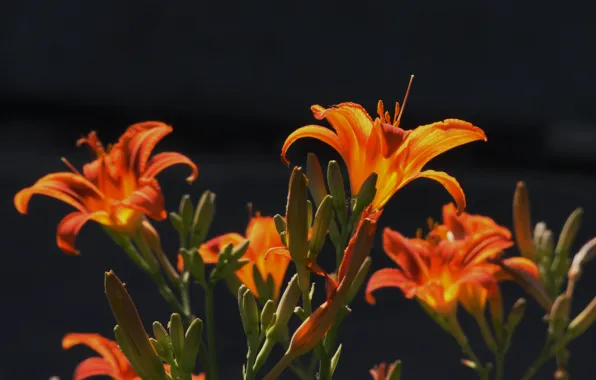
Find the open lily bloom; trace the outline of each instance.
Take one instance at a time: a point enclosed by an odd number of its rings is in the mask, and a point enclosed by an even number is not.
[[[389,113],[384,111],[383,103],[379,101],[377,111],[379,116],[373,120],[361,105],[354,103],[343,103],[327,109],[315,104],[311,109],[317,120],[327,119],[335,131],[316,125],[310,125],[302,127],[291,133],[283,144],[281,156],[283,161],[287,163],[286,154],[290,146],[297,140],[308,137],[317,139],[326,143],[340,153],[348,168],[352,196],[357,195],[364,181],[374,172],[378,175],[377,192],[372,204],[374,209],[381,209],[398,190],[416,178],[429,178],[442,184],[455,200],[461,213],[465,207],[466,202],[464,193],[456,179],[443,172],[428,170],[422,171],[423,167],[433,158],[455,147],[477,140],[487,140],[482,130],[468,122],[456,119],[450,119],[421,126],[413,130],[404,130],[400,128],[401,111],[397,102],[394,118],[391,120]]]
[[[503,280],[512,279],[510,272],[523,273],[530,278],[538,278],[538,269],[533,261],[520,257],[505,258],[502,263],[509,271],[504,271],[502,267],[487,261],[499,257],[503,250],[513,245],[510,230],[496,224],[491,218],[466,214],[457,216],[455,206],[451,204],[443,208],[444,224],[433,227],[426,239],[418,238],[409,239],[388,228],[384,229],[383,242],[385,253],[400,267],[381,269],[372,275],[366,288],[366,298],[371,304],[376,302],[371,292],[384,287],[399,287],[407,298],[416,297],[441,315],[449,315],[454,312],[458,301],[472,314],[482,312],[488,299],[498,299],[500,295],[497,283]]]
[[[259,295],[253,272],[256,268],[262,278],[266,281],[269,275],[272,277],[274,285],[274,299],[278,298],[283,281],[290,259],[281,255],[267,255],[269,249],[284,246],[276,228],[273,217],[266,217],[257,212],[250,220],[244,236],[237,233],[229,233],[213,238],[200,246],[198,252],[206,264],[212,264],[217,263],[219,253],[230,243],[236,246],[242,243],[245,239],[249,239],[249,246],[243,257],[251,261],[235,272],[238,279],[244,284],[257,296]],[[178,260],[178,269],[182,271],[183,261]]]
[[[128,360],[122,352],[116,342],[94,333],[71,333],[64,336],[62,343],[63,349],[67,350],[76,345],[84,344],[97,352],[100,356],[86,359],[77,366],[73,375],[73,380],[84,380],[91,377],[98,376],[108,376],[115,380],[141,380]],[[202,372],[201,374],[192,376],[193,380],[205,380],[205,376]],[[169,373],[169,365],[164,365],[165,370]]]
[[[131,125],[116,144],[106,150],[94,132],[79,140],[77,145],[86,144],[96,155],[96,160],[83,166],[83,174],[74,168],[69,162],[63,159],[72,171],[55,173],[44,176],[32,186],[24,189],[17,193],[14,199],[15,206],[20,213],[26,214],[31,197],[36,194],[46,195],[62,201],[78,209],[62,219],[58,226],[57,235],[57,245],[64,253],[79,254],[75,247],[75,239],[83,225],[89,220],[93,220],[105,226],[121,232],[130,234],[135,233],[145,216],[158,220],[166,219],[163,195],[155,176],[164,169],[175,164],[186,164],[193,170],[187,181],[192,182],[198,177],[197,166],[187,157],[175,152],[164,152],[151,156],[154,147],[160,140],[172,131],[172,127],[160,122],[145,122]]]

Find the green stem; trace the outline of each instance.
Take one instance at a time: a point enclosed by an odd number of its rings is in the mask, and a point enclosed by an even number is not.
[[[562,338],[555,344],[551,345],[549,340],[547,340],[538,357],[526,372],[520,380],[528,380],[534,377],[540,368],[553,356],[558,354],[561,350],[565,349],[567,343],[566,339]]]
[[[250,347],[254,345],[249,343],[249,345],[247,353],[247,361],[245,369],[246,373],[245,374],[244,380],[254,380],[255,376],[255,371],[253,370],[253,366],[256,358],[257,352],[258,344],[257,347]]]
[[[465,354],[469,357],[468,358],[474,362],[476,370],[481,380],[489,380],[489,375],[487,369],[483,366],[479,359],[474,352],[468,342],[468,340],[459,323],[457,317],[454,312],[454,314],[448,318],[448,322],[449,330],[460,346]]]
[[[495,356],[496,370],[495,380],[503,380],[504,376],[504,361],[505,355],[501,348],[499,348]]]
[[[488,348],[495,354],[497,353],[498,349],[497,344],[494,337],[487,320],[486,319],[484,312],[480,312],[475,314],[474,316],[480,329],[483,338]]]
[[[208,361],[211,372],[211,378],[208,380],[218,380],[218,375],[217,360],[216,355],[215,340],[214,301],[214,294],[213,285],[209,285],[206,289],[205,305],[206,315],[207,329],[207,333],[208,355],[209,353]]]

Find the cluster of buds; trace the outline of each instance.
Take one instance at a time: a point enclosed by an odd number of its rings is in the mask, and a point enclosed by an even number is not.
[[[154,338],[150,338],[144,328],[134,303],[123,284],[111,270],[105,276],[105,291],[111,309],[117,323],[114,329],[116,340],[120,348],[138,375],[145,380],[191,380],[200,348],[203,323],[200,319],[194,319],[185,331],[180,314],[172,314],[168,333],[161,323],[155,321],[153,325]],[[164,370],[164,364],[169,365],[169,371]]]
[[[568,378],[567,369],[569,354],[566,348],[571,341],[584,333],[596,320],[596,297],[572,320],[570,314],[575,286],[581,275],[584,265],[596,255],[596,237],[585,244],[575,255],[571,255],[573,245],[580,227],[583,213],[582,209],[578,208],[569,215],[555,244],[553,233],[544,222],[537,223],[532,231],[530,219],[530,205],[527,188],[523,182],[518,182],[516,189],[513,205],[515,232],[518,247],[524,256],[534,260],[540,271],[540,278],[545,294],[542,299],[548,298],[552,300],[551,307],[546,308],[547,312],[545,319],[548,323],[547,352],[551,355],[557,356],[558,369],[555,377],[560,380]],[[566,282],[568,286],[563,290]],[[531,367],[529,374],[533,371]]]

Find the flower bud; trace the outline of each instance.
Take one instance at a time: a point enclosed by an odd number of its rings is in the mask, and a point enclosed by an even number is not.
[[[185,333],[182,320],[179,314],[173,313],[171,316],[169,324],[169,333],[175,358],[179,361],[182,357],[184,348],[185,338]]]
[[[364,261],[355,276],[352,284],[346,298],[346,305],[350,304],[360,289],[366,278],[370,269],[371,264],[372,260],[369,255]]]
[[[179,214],[182,220],[182,224],[185,230],[191,226],[193,220],[194,208],[190,195],[185,194],[181,199],[179,206],[178,214]]]
[[[327,193],[323,172],[318,159],[316,155],[312,153],[308,153],[307,158],[306,171],[306,175],[308,179],[308,187],[317,207],[320,207],[320,205]]]
[[[193,372],[196,364],[196,359],[200,349],[203,326],[202,319],[196,318],[191,323],[186,332],[184,340],[184,345],[181,358],[179,358],[180,367],[185,373],[190,374]]]
[[[261,331],[265,332],[266,331],[273,320],[273,317],[276,310],[275,303],[273,300],[269,299],[265,304],[262,309],[260,317],[261,325]]]
[[[207,190],[202,195],[196,208],[192,224],[191,239],[191,247],[199,247],[204,241],[207,236],[210,227],[215,213],[215,201],[216,195],[213,193]]]
[[[274,217],[274,221],[277,232],[280,234],[284,232],[286,232],[287,228],[286,222],[284,218],[281,215],[277,214]]]
[[[548,317],[549,323],[548,332],[550,336],[556,337],[560,337],[563,333],[569,321],[569,317],[571,302],[571,298],[564,294],[558,296],[555,300],[553,304]]]
[[[387,380],[400,380],[401,378],[402,367],[402,363],[399,359],[389,366],[389,369],[387,375]]]
[[[161,348],[162,353],[159,355],[167,359],[173,358],[172,344],[169,336],[167,332],[161,323],[157,321],[155,321],[152,326],[153,328],[153,332],[155,339]]]
[[[569,253],[573,243],[574,242],[580,227],[584,209],[578,208],[572,212],[565,223],[555,249],[555,258],[552,265],[552,272],[556,279],[564,276],[569,266]]]
[[[315,262],[318,254],[321,250],[325,241],[326,234],[333,215],[333,201],[331,196],[327,195],[321,202],[315,216],[313,225],[308,257],[311,261]]]
[[[333,160],[328,163],[327,180],[331,196],[333,197],[333,204],[341,225],[344,226],[347,222],[346,198],[344,181],[339,164]]]
[[[297,281],[297,275],[294,275],[290,280],[286,286],[286,288],[279,302],[275,315],[275,321],[273,325],[267,329],[267,337],[278,341],[279,338],[282,331],[287,325],[294,311],[294,309],[298,302],[301,294]]]
[[[378,175],[373,172],[364,182],[361,187],[356,197],[356,201],[353,208],[353,218],[359,218],[364,209],[370,205],[374,199],[376,194],[376,186]]]
[[[118,326],[115,332],[124,346],[123,351],[130,361],[135,363],[139,373],[147,374],[142,378],[153,379],[165,379],[166,377],[162,361],[157,354],[146,333],[135,305],[122,283],[112,271],[105,273],[104,284],[105,292],[111,309],[117,322]]]
[[[590,303],[577,317],[573,319],[569,325],[567,330],[568,340],[571,340],[583,334],[596,320],[596,296]]]
[[[517,184],[514,195],[513,204],[513,216],[515,236],[518,247],[522,254],[522,256],[535,261],[535,249],[532,240],[530,205],[527,188],[524,182],[520,180]]]
[[[306,195],[306,179],[300,167],[295,167],[290,178],[288,198],[286,212],[286,216],[287,230],[289,237],[288,245],[291,257],[297,266],[303,266],[306,260],[308,248],[308,209]]]
[[[577,282],[577,281],[581,275],[583,267],[585,264],[596,256],[596,238],[593,239],[584,244],[577,254],[574,257],[568,272],[568,277],[570,281]]]

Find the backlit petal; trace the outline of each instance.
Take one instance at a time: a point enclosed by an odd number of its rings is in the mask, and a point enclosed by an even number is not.
[[[189,166],[192,171],[190,176],[186,180],[191,184],[198,176],[198,169],[194,162],[184,155],[174,152],[164,152],[155,155],[148,161],[144,172],[141,172],[141,176],[147,178],[153,178],[163,170],[171,166],[178,164],[184,164]]]
[[[73,380],[84,380],[94,376],[109,376],[115,379],[121,380],[119,371],[112,366],[109,362],[102,358],[98,357],[92,357],[86,359],[79,364],[76,368],[73,375]]]
[[[76,238],[80,230],[85,223],[90,220],[103,221],[109,220],[109,215],[105,212],[101,211],[93,213],[86,213],[77,211],[69,214],[62,219],[57,228],[57,245],[62,251],[68,254],[78,255],[79,251],[75,247]]]
[[[38,180],[33,186],[24,189],[17,193],[14,199],[15,206],[20,213],[26,214],[29,202],[33,195],[38,194],[49,196],[62,201],[74,207],[80,211],[88,211],[87,202],[97,202],[101,200],[101,196],[93,185],[88,180],[81,176],[74,173],[61,172],[47,175]]]
[[[385,228],[383,232],[383,248],[386,254],[397,264],[398,264],[408,278],[416,282],[422,280],[422,277],[428,275],[428,269],[427,265],[422,259],[420,253],[421,249],[420,242],[414,239],[408,239],[406,238],[398,232],[390,229],[391,228]]]
[[[417,178],[426,178],[431,179],[440,183],[450,194],[453,198],[457,205],[458,213],[462,213],[466,206],[466,198],[463,190],[456,179],[444,172],[429,170],[425,171],[421,172],[416,175]]]
[[[157,143],[163,139],[167,135],[173,131],[172,127],[164,123],[155,121],[148,121],[131,125],[119,140],[119,144],[126,144],[126,150],[129,155],[128,162],[129,166],[129,170],[134,172],[138,175],[144,172],[148,160]]]
[[[411,132],[396,153],[398,156],[407,152],[407,165],[405,169],[408,173],[415,173],[420,172],[425,164],[435,157],[447,151],[456,147],[473,141],[482,140],[486,140],[486,135],[482,130],[468,122],[456,119],[446,119],[444,121],[418,127]]]
[[[268,250],[264,258],[265,275],[271,274],[275,285],[274,292],[274,300],[278,299],[288,265],[291,259],[289,255],[289,251],[285,248],[275,248]]]
[[[142,212],[148,216],[156,220],[163,220],[167,217],[167,213],[165,209],[165,203],[161,189],[158,183],[155,179],[144,179],[139,181],[139,188],[135,191],[127,198],[122,201],[122,205]]]
[[[227,245],[232,244],[234,247],[243,242],[245,239],[243,236],[237,233],[228,233],[223,235],[213,238],[204,243],[199,247],[198,252],[203,260],[205,264],[213,264],[217,263],[219,254]],[[250,251],[250,245],[249,248]]]
[[[283,144],[281,156],[283,162],[289,166],[289,162],[286,157],[287,152],[291,145],[298,140],[304,138],[313,138],[321,141],[327,144],[340,153],[343,159],[347,161],[346,151],[349,147],[341,145],[338,135],[329,129],[321,126],[309,125],[310,126],[305,126],[298,129],[289,135]]]
[[[117,343],[98,334],[90,333],[70,333],[65,335],[62,341],[62,345],[63,349],[67,350],[76,345],[83,344],[94,350],[114,368],[124,373],[132,370],[132,367],[118,346]]]
[[[365,292],[365,299],[371,304],[375,304],[376,301],[372,293],[377,290],[382,288],[393,287],[401,289],[404,294],[407,298],[411,298],[415,295],[416,283],[409,279],[401,270],[393,268],[384,268],[374,273],[369,280]]]

